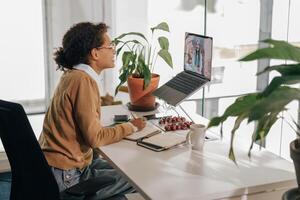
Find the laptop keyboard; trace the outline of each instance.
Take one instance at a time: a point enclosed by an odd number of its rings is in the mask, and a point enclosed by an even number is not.
[[[166,85],[179,91],[185,94],[189,94],[202,85],[207,81],[199,77],[193,76],[183,72],[179,74],[172,79],[166,83]]]

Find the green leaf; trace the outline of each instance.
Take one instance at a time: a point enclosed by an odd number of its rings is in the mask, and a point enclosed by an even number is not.
[[[253,93],[237,98],[236,101],[232,105],[227,108],[224,114],[226,116],[237,116],[242,114],[245,112],[246,112],[252,108],[257,100],[258,94],[259,93]]]
[[[128,45],[130,43],[138,44],[142,45],[139,41],[135,40],[128,40],[130,41],[122,42],[123,43],[121,47],[117,49],[116,54],[117,57],[125,45]]]
[[[276,111],[278,112],[271,112],[270,114],[266,115],[260,119],[259,119],[255,130],[252,135],[252,142],[248,152],[248,156],[251,157],[251,151],[253,147],[254,142],[259,140],[263,141],[264,139],[267,135],[273,124],[277,121],[278,117],[277,117],[280,112],[281,111]],[[261,142],[260,144],[262,144]]]
[[[259,49],[248,55],[243,58],[240,59],[240,61],[250,61],[260,59],[277,59],[290,60],[298,62],[300,62],[300,48],[292,45],[284,41],[273,40],[269,39],[270,40],[265,40],[262,42],[268,43],[272,45],[271,47]]]
[[[268,113],[274,112],[281,111],[285,110],[285,106],[293,100],[300,100],[300,90],[295,88],[291,88],[286,86],[281,86],[271,93],[266,97],[260,99],[253,107],[249,115],[249,119],[248,122],[250,122],[254,120],[258,120]]]
[[[134,68],[135,70],[135,66],[136,65],[132,64],[128,66],[129,74],[133,74]]]
[[[123,64],[122,68],[126,68],[129,64],[131,60],[133,55],[132,52],[128,51],[125,51],[122,56],[122,64]]]
[[[209,123],[208,128],[213,126],[217,126],[221,123],[223,122],[230,116],[234,117],[235,116],[243,115],[244,113],[248,113],[256,103],[258,100],[257,98],[259,93],[253,93],[251,94],[250,94],[237,98],[236,101],[227,108],[222,116],[212,118]]]
[[[173,68],[173,64],[171,54],[167,51],[169,50],[161,49],[158,53],[159,56],[172,68]]]
[[[154,31],[155,30],[162,30],[168,32],[169,32],[169,27],[167,23],[165,22],[163,22],[161,23],[156,26],[151,28],[152,34]]]
[[[276,71],[280,73],[280,74],[284,76],[287,75],[300,75],[300,64],[281,64],[283,65],[278,65],[266,67],[263,71],[257,73],[257,75],[258,75],[275,70]]]
[[[135,67],[134,62],[136,55],[134,54],[130,51],[125,51],[122,56],[122,63],[123,65],[121,69],[120,70],[121,73],[119,77],[120,82],[118,86],[116,87],[115,92],[115,96],[118,92],[118,90],[120,86],[124,84],[127,80],[128,76],[132,74],[132,70],[133,71]]]
[[[116,47],[121,41],[122,43],[122,41],[116,38],[114,38],[111,42],[113,45],[114,43]]]
[[[237,164],[236,161],[234,152],[233,147],[233,143],[235,135],[236,130],[240,127],[240,123],[241,124],[243,120],[247,118],[247,113],[245,113],[238,116],[236,120],[233,128],[231,132],[231,140],[230,144],[229,157],[235,164]]]
[[[149,69],[146,65],[143,65],[144,71],[143,75],[144,73],[144,89],[148,87],[151,81],[151,73]]]
[[[161,37],[158,38],[158,39],[161,49],[163,49],[168,50],[169,48],[169,42],[167,38],[163,36]]]
[[[248,55],[243,58],[240,59],[240,61],[249,61],[266,58],[267,59],[277,59],[290,60],[298,62],[300,62],[300,48],[292,45],[286,42],[277,40],[273,40],[269,39],[270,40],[264,40],[263,42],[271,44],[273,46],[266,48],[259,49]]]
[[[148,66],[145,63],[145,61],[144,54],[141,52],[138,58],[138,64],[140,69],[141,69],[144,80],[144,89],[148,87],[150,83],[151,79],[151,73]]]
[[[137,64],[137,72],[139,76],[140,77],[144,77],[144,67],[143,67],[145,64],[145,60],[144,56],[145,57],[143,49],[141,50],[140,50],[137,61],[136,66]]]
[[[283,47],[281,46],[286,47],[295,47],[299,49],[300,51],[300,48],[296,46],[294,46],[291,44],[285,41],[281,40],[265,39],[266,40],[262,40],[262,42],[270,44],[276,47]]]
[[[124,72],[120,74],[119,78],[120,82],[116,88],[115,90],[115,94],[116,96],[120,87],[121,86],[126,82],[129,75],[128,70],[127,68],[126,70],[122,71]]]
[[[272,92],[277,89],[277,88],[283,84],[286,85],[290,85],[300,83],[300,76],[296,76],[292,75],[290,76],[288,76],[274,77],[270,83],[265,89],[262,93],[262,96],[267,96]]]
[[[220,124],[224,121],[225,121],[227,117],[225,117],[224,115],[221,117],[213,117],[210,121],[208,125],[208,128],[215,126],[221,125]]]
[[[124,38],[122,37],[133,35],[138,36],[142,38],[148,43],[148,41],[145,36],[141,33],[137,32],[130,32],[122,34],[114,39],[118,40]]]

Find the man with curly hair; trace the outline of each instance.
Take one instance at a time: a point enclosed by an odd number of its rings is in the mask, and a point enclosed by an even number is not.
[[[70,28],[63,37],[62,46],[55,53],[55,60],[59,69],[64,72],[55,91],[50,105],[45,116],[42,133],[39,139],[41,147],[59,186],[60,192],[80,182],[88,180],[92,178],[104,176],[113,176],[116,180],[116,184],[110,186],[98,191],[95,195],[95,199],[104,199],[116,195],[129,193],[134,191],[130,184],[113,168],[104,159],[97,156],[93,155],[93,148],[97,148],[101,146],[117,142],[136,131],[145,127],[145,122],[141,119],[134,119],[129,122],[111,127],[103,127],[100,122],[101,114],[100,110],[101,100],[97,81],[101,72],[105,69],[114,67],[115,49],[107,33],[107,27],[104,23],[94,24],[86,22],[77,24]]]

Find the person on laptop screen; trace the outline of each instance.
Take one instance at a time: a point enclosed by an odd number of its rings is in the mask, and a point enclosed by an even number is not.
[[[173,78],[165,84],[156,90],[153,94],[154,95],[163,100],[169,104],[175,106],[185,99],[190,96],[198,90],[208,82],[209,82],[211,78],[212,44],[212,39],[211,37],[190,33],[186,33],[185,36],[184,59],[184,71],[178,74]]]
[[[209,49],[212,40],[207,40],[207,38],[203,37],[199,37],[199,35],[192,34],[190,33],[186,33],[185,44],[185,49],[184,68],[187,70],[195,72],[203,75],[207,77],[210,77],[211,69],[210,64],[211,66],[211,51],[209,51],[205,52],[205,49]]]

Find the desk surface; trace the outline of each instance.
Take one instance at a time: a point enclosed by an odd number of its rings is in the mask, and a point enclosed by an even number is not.
[[[217,199],[238,196],[245,194],[253,194],[268,191],[279,190],[285,188],[291,188],[296,185],[293,164],[265,150],[254,150],[252,156],[252,161],[250,162],[247,156],[248,149],[235,147],[236,156],[238,159],[238,166],[228,159],[227,154],[229,147],[228,142],[218,140],[206,142],[204,147],[203,152],[193,151],[187,146],[183,145],[163,152],[156,152],[137,146],[134,142],[122,140],[121,142],[99,148],[105,157],[128,178],[131,182],[146,199]],[[109,106],[102,108],[102,116],[106,116],[106,121],[102,123],[109,124],[114,113],[123,114],[128,112],[123,106]],[[240,144],[244,141],[237,141]]]

